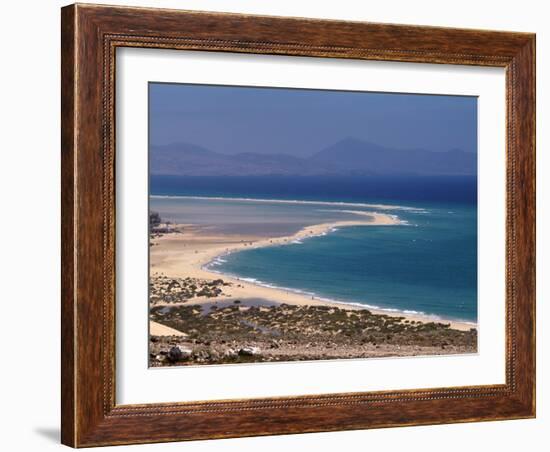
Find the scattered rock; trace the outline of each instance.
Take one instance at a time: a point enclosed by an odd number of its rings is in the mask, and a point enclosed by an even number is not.
[[[349,311],[332,307],[280,305],[266,306],[251,306],[243,301],[228,297],[217,303],[217,309],[211,310],[212,302],[202,308],[198,305],[151,306],[151,320],[187,333],[185,337],[167,336],[150,339],[150,366],[172,365],[215,364],[242,362],[299,361],[319,359],[365,358],[379,356],[462,353],[476,351],[477,330],[461,331],[448,328],[446,324],[436,323],[406,322],[403,318],[374,314],[366,310]],[[187,288],[198,279],[187,279],[181,286]],[[161,281],[169,285],[169,277]],[[204,286],[198,283],[199,290]]]
[[[238,354],[241,356],[254,356],[259,354],[260,353],[260,349],[257,347],[250,346],[248,347],[244,347],[239,350]]]
[[[209,352],[206,350],[200,350],[194,354],[195,357],[202,360],[207,360],[210,356]]]
[[[178,346],[177,345],[172,347],[169,351],[167,356],[170,361],[175,362],[184,360],[189,359],[192,355],[192,350]]]
[[[235,358],[239,355],[238,354],[235,350],[231,349],[226,349],[224,353],[223,354],[224,357],[229,358]]]

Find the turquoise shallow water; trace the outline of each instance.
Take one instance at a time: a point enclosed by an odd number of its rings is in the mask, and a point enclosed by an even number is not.
[[[309,293],[315,296],[377,307],[436,315],[441,317],[477,321],[477,287],[476,218],[473,209],[460,208],[451,212],[443,209],[432,209],[423,214],[403,213],[398,216],[409,221],[409,225],[349,227],[338,229],[325,236],[312,238],[297,244],[244,251],[226,256],[220,264],[215,266],[216,270],[242,276],[263,284],[278,286]]]
[[[409,203],[406,209],[398,208],[384,212],[397,215],[404,224],[392,226],[355,226],[336,229],[324,236],[315,237],[287,245],[239,251],[217,259],[207,266],[214,271],[230,274],[259,284],[284,288],[322,298],[405,312],[415,312],[434,315],[447,319],[477,321],[477,210],[475,204],[433,203]],[[151,199],[151,208],[172,221],[210,225],[226,232],[257,233],[276,235],[289,235],[307,224],[357,218],[354,214],[342,210],[383,211],[363,203],[350,204],[280,203],[272,201],[255,201],[177,197],[153,197]],[[384,204],[392,204],[384,199]]]

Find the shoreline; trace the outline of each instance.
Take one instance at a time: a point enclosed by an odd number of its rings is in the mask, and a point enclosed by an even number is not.
[[[477,323],[441,318],[437,316],[380,308],[321,298],[287,289],[263,285],[209,268],[212,263],[226,255],[243,250],[300,243],[304,239],[326,235],[334,228],[354,226],[386,226],[404,224],[397,216],[385,213],[357,211],[348,211],[370,219],[349,220],[317,224],[304,227],[294,234],[280,237],[264,238],[251,235],[234,235],[209,232],[208,226],[184,225],[175,225],[183,229],[182,232],[166,234],[151,239],[150,258],[151,276],[187,277],[214,280],[221,278],[231,284],[226,293],[215,298],[205,297],[194,297],[180,304],[197,305],[235,300],[260,299],[276,303],[303,306],[326,306],[349,310],[367,310],[375,314],[397,317],[403,317],[408,320],[426,323],[433,322],[450,324],[451,328],[464,331],[477,327]],[[176,307],[179,303],[163,303]],[[154,306],[163,306],[161,302]]]
[[[183,195],[150,195],[151,198],[162,199],[174,199],[203,200],[226,201],[234,201],[254,203],[271,203],[280,204],[303,205],[322,205],[329,206],[352,207],[357,207],[384,210],[397,210],[406,211],[425,212],[424,208],[388,204],[338,201],[305,200],[291,199],[248,198],[244,197],[201,196]]]

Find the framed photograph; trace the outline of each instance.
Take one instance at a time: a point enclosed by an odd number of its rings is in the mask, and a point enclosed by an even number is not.
[[[535,38],[533,34],[76,4],[62,8],[62,443],[77,447],[524,418],[535,417]]]

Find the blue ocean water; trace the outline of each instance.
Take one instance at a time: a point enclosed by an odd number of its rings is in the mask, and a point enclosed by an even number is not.
[[[151,175],[150,180],[150,193],[156,195],[184,195],[267,198],[274,199],[303,199],[307,200],[376,202],[390,200],[405,204],[412,204],[420,202],[463,203],[473,205],[477,204],[477,176],[367,176],[264,176],[231,177],[218,176],[214,177],[160,176]]]
[[[324,236],[314,237],[286,245],[244,250],[227,255],[213,263],[209,268],[262,284],[306,293],[312,296],[398,311],[424,313],[447,319],[477,321],[477,212],[476,177],[452,178],[391,177],[350,179],[338,181],[325,178],[292,181],[284,178],[242,178],[208,183],[205,178],[195,181],[186,178],[182,181],[161,178],[151,181],[151,193],[156,196],[150,197],[151,208],[172,221],[212,225],[228,232],[277,234],[284,235],[295,232],[305,225],[358,217],[348,211],[383,211],[370,203],[396,206],[383,212],[397,215],[404,224],[388,226],[357,226],[338,228]],[[326,203],[278,203],[271,200],[293,200],[326,201]],[[221,196],[228,198],[257,198],[266,201],[249,201],[245,199],[207,199]]]

